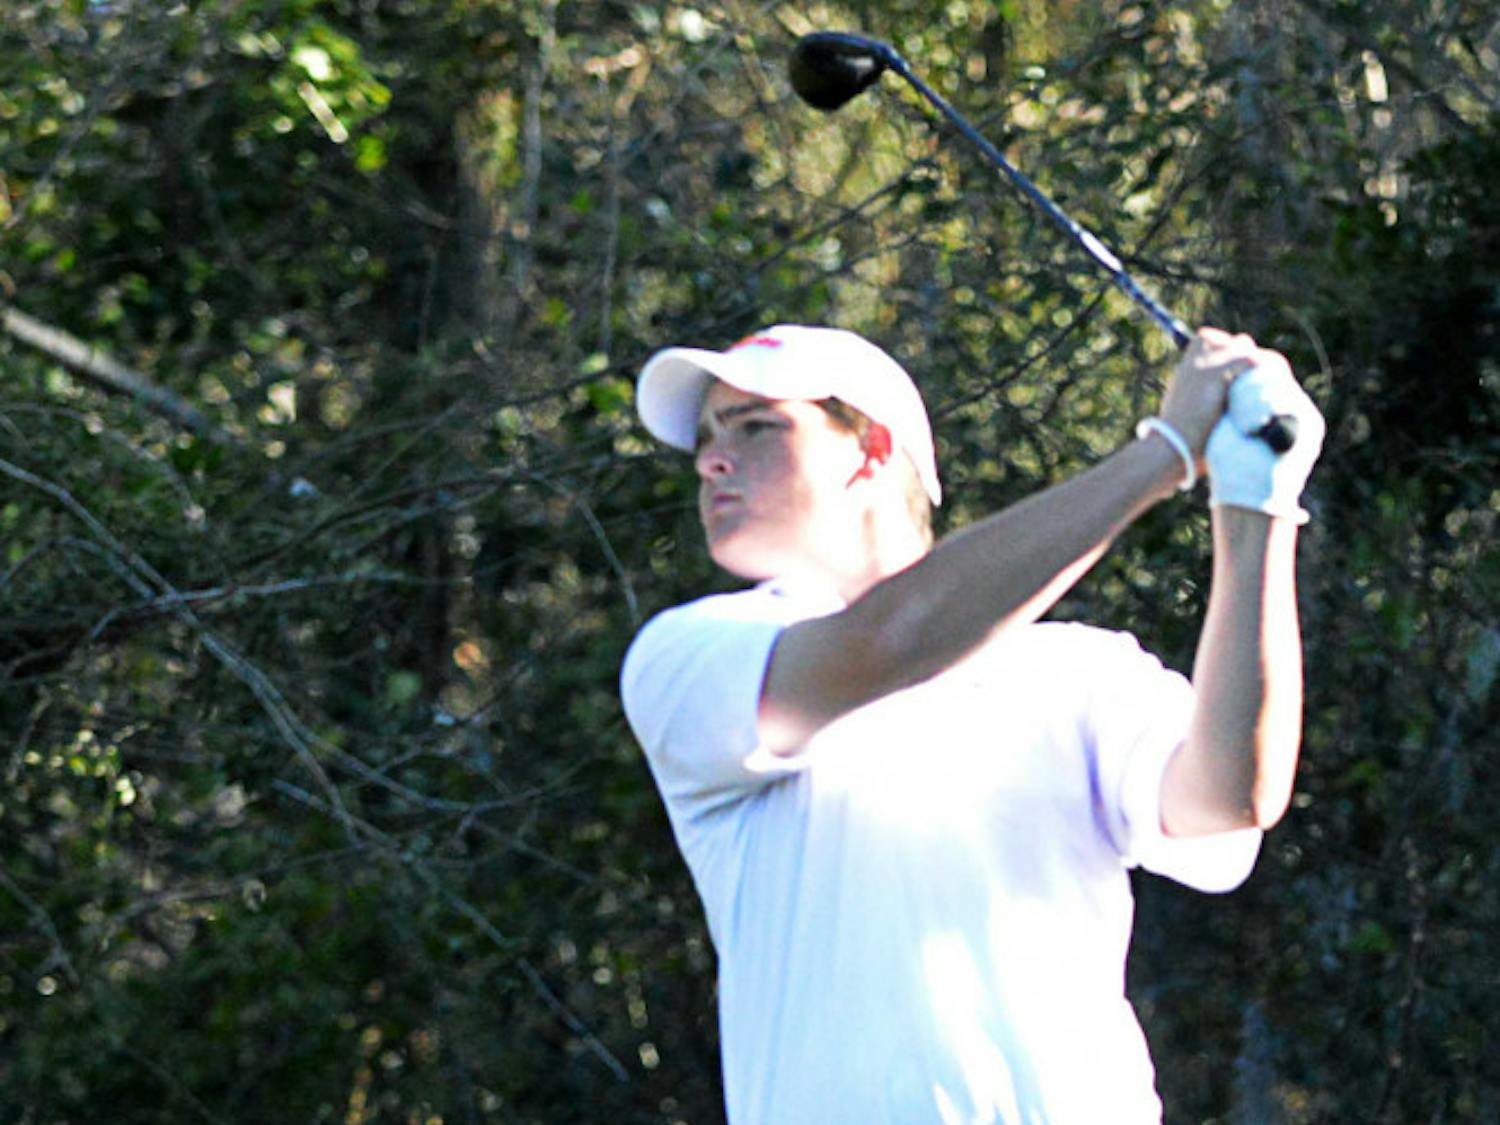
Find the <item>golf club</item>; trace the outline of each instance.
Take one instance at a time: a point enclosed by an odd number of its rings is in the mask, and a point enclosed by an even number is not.
[[[986,156],[1022,193],[1107,272],[1121,290],[1141,307],[1168,333],[1179,348],[1186,348],[1193,337],[1186,325],[1141,288],[1118,259],[1098,238],[1071,218],[1010,163],[981,133],[912,71],[902,56],[886,43],[845,32],[817,32],[801,37],[792,52],[789,67],[790,81],[796,93],[812,107],[828,112],[834,111],[875,83],[887,69],[905,80]],[[1295,441],[1295,418],[1274,416],[1256,433],[1278,454],[1290,449]]]

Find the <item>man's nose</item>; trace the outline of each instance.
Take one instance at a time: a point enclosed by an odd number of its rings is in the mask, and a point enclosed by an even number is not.
[[[710,439],[701,444],[695,455],[695,467],[698,474],[704,480],[716,479],[729,474],[732,469],[732,462],[722,444],[716,439]]]

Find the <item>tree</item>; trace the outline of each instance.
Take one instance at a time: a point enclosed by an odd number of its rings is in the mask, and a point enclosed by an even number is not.
[[[695,7],[524,0],[215,0],[195,5],[19,0],[0,29],[0,302],[0,719],[9,735],[0,816],[0,1111],[17,1120],[717,1121],[712,952],[692,888],[613,692],[619,657],[647,614],[721,583],[698,548],[688,470],[647,443],[632,420],[632,374],[664,343],[722,344],[774,320],[839,322],[876,338],[917,372],[938,425],[951,527],[1022,495],[1125,440],[1171,356],[1168,343],[895,83],[826,118],[795,101],[781,71],[791,38],[818,25],[855,27],[889,40],[1185,318],[1243,326],[1292,355],[1333,423],[1303,559],[1311,687],[1299,803],[1241,894],[1206,903],[1144,878],[1131,988],[1158,1056],[1169,1121],[1491,1120],[1500,1091],[1489,1048],[1496,850],[1487,845],[1498,642],[1494,628],[1496,28],[1482,5],[925,3]],[[1179,667],[1190,661],[1207,522],[1183,503],[1142,524],[1059,612],[1137,631]]]

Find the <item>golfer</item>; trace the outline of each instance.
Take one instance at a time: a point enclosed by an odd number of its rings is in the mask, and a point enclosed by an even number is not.
[[[638,381],[638,413],[656,438],[695,454],[701,519],[714,562],[754,586],[666,610],[641,629],[623,663],[623,700],[702,900],[718,957],[723,1079],[733,1125],[913,1125],[991,1122],[1133,1125],[1161,1120],[1150,1057],[1123,985],[1133,906],[1127,871],[1137,865],[1207,892],[1230,891],[1249,875],[1262,835],[1288,807],[1300,740],[1302,677],[1293,567],[1302,488],[1322,441],[1323,421],[1280,355],[1218,330],[1200,330],[1177,366],[1155,417],[1093,468],[932,544],[930,512],[942,500],[929,421],[915,385],[893,358],[855,333],[778,324],[721,351],[671,347],[650,358]],[[1209,480],[1214,574],[1191,681],[1165,668],[1129,635],[1038,620],[1131,522],[1206,471]],[[1300,436],[1281,457],[1252,434],[1271,414],[1292,415]]]

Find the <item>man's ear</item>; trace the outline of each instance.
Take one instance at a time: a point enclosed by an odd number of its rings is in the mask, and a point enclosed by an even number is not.
[[[893,452],[893,443],[889,429],[882,424],[872,423],[860,439],[860,445],[864,460],[862,465],[850,481],[874,477],[876,467],[882,467],[889,463]]]
[[[883,465],[889,462],[893,452],[893,444],[890,429],[879,423],[871,423],[861,441],[861,447],[867,459]]]

